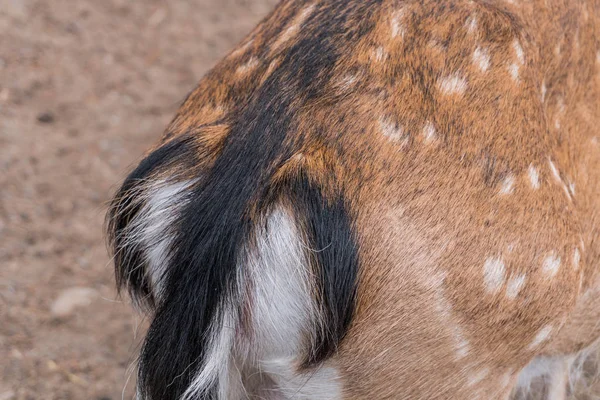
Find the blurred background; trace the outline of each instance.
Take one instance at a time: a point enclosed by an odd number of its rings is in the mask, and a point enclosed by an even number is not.
[[[25,399],[65,399],[120,400],[144,324],[127,303],[116,298],[112,269],[101,232],[108,199],[148,146],[158,139],[179,104],[206,71],[233,47],[274,6],[276,0],[40,0],[0,0],[0,400]],[[134,376],[125,390],[125,398],[131,398]]]
[[[276,4],[274,0],[0,0],[0,400],[86,399],[103,400],[131,399],[136,375],[128,379],[145,324],[125,300],[116,297],[112,267],[106,251],[102,231],[104,215],[111,195],[148,147],[158,139],[180,103],[205,72],[233,47]],[[582,370],[591,386],[574,389],[573,399],[600,399],[600,375],[592,357]]]

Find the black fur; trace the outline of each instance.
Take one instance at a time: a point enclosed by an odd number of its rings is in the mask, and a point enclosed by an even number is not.
[[[324,313],[325,329],[316,331],[317,336],[312,348],[305,358],[304,367],[314,366],[331,356],[337,349],[338,344],[343,338],[351,321],[354,309],[358,267],[358,250],[350,216],[347,211],[347,207],[341,195],[333,196],[333,199],[324,196],[319,186],[312,182],[302,170],[299,175],[290,177],[288,184],[288,195],[307,237],[310,248],[316,250],[308,255],[314,259],[312,265],[316,265],[317,287],[317,299],[320,309]]]
[[[282,63],[254,93],[251,99],[228,117],[230,131],[221,152],[201,183],[192,189],[189,202],[185,204],[173,230],[175,234],[164,289],[165,297],[153,302],[155,314],[143,347],[139,367],[139,388],[143,399],[178,400],[189,386],[205,358],[213,326],[220,324],[218,312],[223,300],[235,293],[237,268],[241,246],[251,233],[257,221],[251,221],[251,205],[262,204],[259,214],[273,205],[264,201],[272,190],[269,186],[273,175],[297,150],[304,139],[297,130],[294,117],[303,104],[319,97],[328,97],[323,91],[336,63],[356,40],[369,29],[369,1],[353,2],[334,0],[317,6],[314,17],[306,22],[307,28],[296,44],[286,50]],[[326,200],[317,184],[302,175],[290,179],[273,198],[288,198],[305,225],[312,247],[321,250],[314,255],[318,278],[319,300],[326,318],[325,327],[306,356],[306,367],[317,364],[334,353],[351,322],[358,265],[358,256],[350,220],[341,193],[336,200]],[[141,179],[148,178],[154,170],[183,157],[193,159],[185,140],[175,139],[153,153],[129,176],[119,194],[125,206],[132,200],[127,198],[127,191]],[[128,258],[115,258],[118,282],[128,280],[129,287],[145,296],[150,296],[150,290],[143,278],[143,260],[139,249],[132,249]],[[131,215],[118,218],[110,224],[116,250],[120,248],[119,236],[130,219]],[[199,398],[216,399],[215,385]],[[349,20],[363,22],[349,24]]]

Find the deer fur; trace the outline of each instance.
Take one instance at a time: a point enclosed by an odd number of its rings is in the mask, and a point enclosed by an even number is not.
[[[589,0],[283,0],[247,38],[205,76],[186,99],[160,141],[125,180],[108,213],[108,233],[115,256],[117,280],[153,320],[140,355],[137,393],[140,400],[201,399],[506,399],[541,376],[548,382],[548,399],[565,399],[572,361],[600,338],[600,1]]]

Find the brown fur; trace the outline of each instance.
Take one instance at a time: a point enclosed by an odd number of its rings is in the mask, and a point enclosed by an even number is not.
[[[344,40],[331,36],[335,46],[345,46],[320,91],[289,100],[296,113],[284,144],[292,155],[274,175],[272,184],[304,167],[323,186],[343,192],[358,230],[361,260],[357,307],[351,328],[331,362],[339,369],[346,399],[383,398],[505,398],[510,393],[518,372],[538,354],[574,354],[599,337],[600,297],[597,274],[600,261],[600,63],[600,5],[597,1],[539,0],[489,1],[479,0],[387,0],[369,5],[368,12],[349,3],[348,20],[337,28]],[[200,143],[199,165],[215,158],[227,136],[229,119],[244,108],[278,68],[290,46],[319,33],[329,17],[339,11],[329,2],[284,1],[242,44],[212,70],[186,100],[165,135],[164,140],[193,131]],[[489,257],[502,259],[506,270],[498,291],[485,291],[484,264]],[[514,300],[506,297],[507,284],[521,274],[526,280]],[[552,278],[541,267],[549,253],[560,259],[560,267]],[[537,334],[546,327],[552,327],[547,340],[532,346]],[[538,172],[539,189],[529,178],[530,165]],[[575,249],[582,255],[578,270],[572,265]],[[555,165],[561,180],[554,178],[549,162]],[[302,84],[289,75],[289,88]]]

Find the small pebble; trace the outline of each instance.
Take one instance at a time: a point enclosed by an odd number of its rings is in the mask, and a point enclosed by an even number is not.
[[[16,398],[16,394],[14,391],[10,390],[6,391],[0,391],[0,400],[11,400]]]
[[[150,16],[148,20],[148,24],[152,27],[156,27],[157,26],[163,22],[167,16],[167,10],[163,8],[159,8]]]
[[[97,293],[95,289],[83,287],[74,287],[65,290],[60,293],[53,303],[50,310],[53,316],[58,317],[66,317],[72,314],[76,308],[84,307],[90,305],[92,301],[97,295]]]
[[[55,117],[53,113],[49,112],[44,112],[40,114],[37,117],[38,122],[46,124],[48,123],[52,123],[55,121]]]

